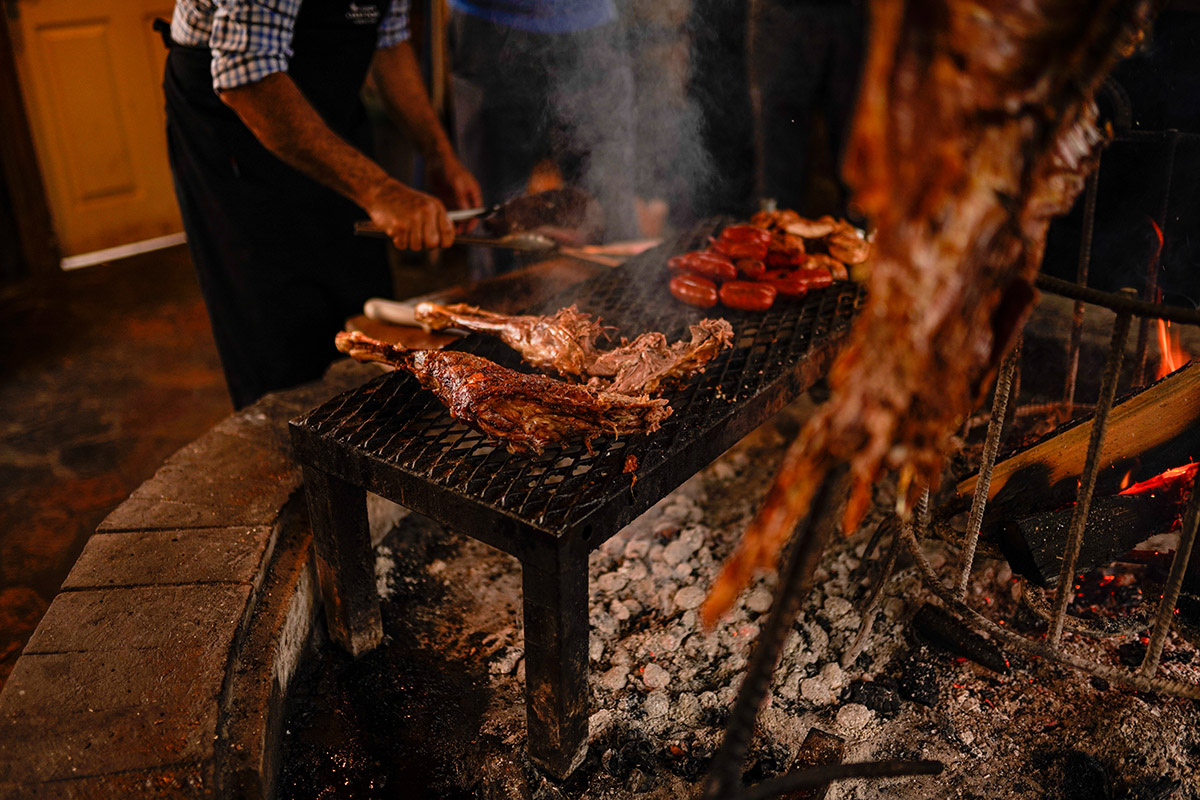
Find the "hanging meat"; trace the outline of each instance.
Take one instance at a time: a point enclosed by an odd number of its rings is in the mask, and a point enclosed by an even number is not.
[[[406,349],[353,332],[336,334],[336,348],[359,361],[380,361],[411,373],[427,389],[433,392],[455,418],[504,445],[511,453],[540,454],[547,445],[583,441],[586,447],[598,436],[651,433],[673,412],[665,399],[638,398],[600,391],[543,376],[520,373],[473,354],[455,351]]]
[[[872,0],[869,50],[844,171],[858,203],[876,225],[866,304],[830,374],[832,397],[812,418],[787,453],[768,498],[713,588],[702,615],[710,625],[732,602],[757,568],[773,568],[780,550],[827,472],[836,464],[848,463],[851,485],[842,523],[847,533],[857,526],[869,502],[873,483],[885,470],[899,472],[899,510],[905,515],[924,486],[936,486],[955,430],[982,397],[1036,297],[1031,283],[1040,264],[1049,218],[1069,210],[1105,139],[1096,124],[1095,91],[1116,61],[1134,48],[1154,11],[1150,0]]]
[[[712,358],[732,345],[733,331],[729,323],[722,319],[704,319],[690,327],[691,340],[669,344],[661,332],[648,332],[612,350],[598,350],[597,341],[607,330],[596,320],[572,305],[548,316],[498,314],[465,304],[443,305],[420,303],[415,310],[416,319],[436,330],[453,327],[494,335],[519,352],[525,361],[535,367],[586,380],[592,388],[633,396],[653,394],[670,385],[681,382],[703,369]]]

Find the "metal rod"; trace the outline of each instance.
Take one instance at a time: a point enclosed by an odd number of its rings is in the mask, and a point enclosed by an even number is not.
[[[846,471],[844,464],[826,474],[815,494],[807,516],[798,526],[787,555],[786,566],[779,576],[775,597],[767,620],[754,646],[746,672],[730,715],[722,745],[714,757],[702,797],[711,800],[725,800],[741,789],[741,771],[761,703],[769,688],[775,665],[800,603],[811,587],[812,577],[829,537],[832,522],[827,519],[831,500]]]
[[[1176,306],[1150,303],[1116,294],[1079,286],[1073,283],[1039,273],[1035,280],[1036,286],[1043,291],[1105,307],[1118,313],[1125,312],[1140,317],[1153,317],[1183,324],[1200,325],[1200,311]]]
[[[1089,273],[1095,218],[1096,202],[1098,191],[1099,163],[1087,179],[1082,230],[1077,268],[1076,283],[1086,287]],[[1074,401],[1084,314],[1084,304],[1082,300],[1076,300],[1073,311],[1072,327],[1069,341],[1067,373],[1064,391],[1064,402],[1070,406]]]
[[[738,800],[765,800],[806,789],[817,788],[837,780],[862,779],[874,779],[923,775],[937,775],[943,771],[942,762],[927,760],[905,761],[899,760],[886,761],[845,764],[821,765],[771,779],[744,790],[738,796]]]
[[[1027,654],[1066,665],[1104,679],[1129,685],[1141,691],[1153,691],[1200,700],[1200,686],[1177,680],[1154,678],[1144,678],[1129,671],[1096,663],[1040,642],[1033,641],[991,620],[954,598],[951,591],[941,583],[912,531],[905,529],[901,533],[926,585],[949,610],[999,641],[1018,648]]]
[[[1119,313],[1115,322],[1112,339],[1103,375],[1080,486],[1069,529],[1058,580],[1048,639],[1051,646],[1056,646],[1060,641],[1068,606],[1073,594],[1074,576],[1083,535],[1100,464],[1099,456],[1107,426],[1107,419],[1114,399],[1131,320],[1130,313]]]
[[[898,532],[894,537],[880,574],[873,587],[871,595],[863,612],[861,625],[855,639],[842,656],[841,662],[842,668],[849,668],[863,651],[870,636],[884,597],[884,587],[893,574],[901,548],[902,540]],[[913,525],[910,520],[903,525]]]
[[[998,455],[1007,408],[1013,388],[1013,376],[1020,357],[1021,343],[1020,338],[1003,360],[995,388],[993,405],[977,480],[963,545],[961,569],[957,584],[957,596],[960,600],[965,598],[989,493],[993,469]]]
[[[1158,613],[1147,650],[1139,671],[1140,675],[1145,678],[1153,677],[1158,667],[1164,645],[1172,623],[1177,602],[1192,553],[1200,518],[1200,479],[1199,472],[1193,483],[1183,522],[1181,537],[1174,557],[1166,586],[1158,608]]]
[[[1178,131],[1168,139],[1168,145],[1163,193],[1157,218],[1157,233],[1159,240],[1158,248],[1148,267],[1147,280],[1145,285],[1142,299],[1149,303],[1158,303],[1159,281],[1165,238],[1165,227],[1173,176],[1175,158],[1178,141]],[[1134,377],[1134,385],[1143,385],[1146,381],[1146,365],[1149,335],[1149,318],[1144,318],[1140,321],[1138,331]]]

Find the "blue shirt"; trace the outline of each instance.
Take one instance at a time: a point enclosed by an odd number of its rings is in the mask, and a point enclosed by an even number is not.
[[[209,47],[212,51],[213,88],[218,91],[252,83],[276,72],[286,72],[292,52],[291,43],[295,20],[303,0],[176,0],[171,26],[171,38],[179,45]],[[392,46],[408,39],[408,16],[409,0],[393,0],[379,25],[377,48]]]
[[[450,7],[457,11],[521,30],[539,33],[568,33],[596,27],[616,20],[616,11],[613,0],[449,0]]]

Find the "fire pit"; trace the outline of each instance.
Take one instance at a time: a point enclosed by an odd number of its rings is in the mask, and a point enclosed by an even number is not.
[[[763,314],[727,312],[735,331],[734,349],[715,360],[701,377],[670,398],[675,411],[659,431],[643,440],[602,438],[590,453],[581,446],[553,448],[537,458],[514,457],[454,420],[415,380],[393,373],[328,403],[292,423],[293,448],[305,467],[329,626],[334,639],[356,654],[375,647],[381,631],[363,509],[364,490],[370,490],[516,556],[522,563],[526,634],[526,682],[530,752],[537,763],[559,777],[569,774],[583,756],[586,742],[587,554],[821,377],[862,298],[858,286],[844,282]],[[666,288],[666,257],[698,246],[721,222],[706,222],[670,246],[662,247],[567,292],[536,313],[550,313],[572,302],[630,337],[644,330],[660,330],[675,338],[701,314],[672,300]],[[459,346],[510,367],[522,368],[516,356],[491,338],[473,336]]]

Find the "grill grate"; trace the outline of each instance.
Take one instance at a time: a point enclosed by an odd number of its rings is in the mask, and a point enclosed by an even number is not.
[[[570,289],[533,313],[550,313],[573,302],[615,329],[614,340],[660,329],[671,341],[688,336],[689,325],[707,316],[724,316],[734,326],[734,345],[678,391],[666,395],[675,412],[650,436],[596,438],[591,454],[581,444],[548,448],[540,457],[515,456],[452,418],[435,397],[405,373],[393,372],[340,396],[293,422],[293,436],[300,459],[343,476],[382,494],[405,497],[415,509],[455,525],[454,509],[424,508],[410,495],[428,483],[533,528],[555,534],[600,524],[610,535],[807,387],[824,370],[864,297],[858,286],[844,282],[810,294],[799,303],[781,303],[766,313],[695,309],[675,301],[668,292],[665,263],[668,255],[701,246],[722,222],[710,220],[671,244],[658,248]],[[490,336],[472,335],[452,345],[520,371],[531,371],[510,348]],[[629,453],[638,459],[637,478],[623,472]]]

